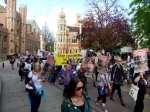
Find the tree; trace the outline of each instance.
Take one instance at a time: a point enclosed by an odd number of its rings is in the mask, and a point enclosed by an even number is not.
[[[46,44],[45,45],[45,50],[52,51],[50,52],[54,51],[54,37],[52,33],[51,31],[50,33],[50,31],[47,24],[45,22],[45,26],[43,26],[42,31],[42,32],[44,35],[44,40]]]
[[[117,6],[115,7],[114,5],[116,1],[116,0],[109,2],[109,4],[107,0],[104,0],[104,5],[102,6],[98,4],[100,4],[100,0],[92,0],[89,2],[89,9],[87,15],[82,22],[83,23],[82,42],[82,47],[85,48],[90,48],[96,50],[105,49],[106,51],[110,51],[114,48],[118,47],[129,46],[127,45],[133,46],[134,44],[134,39],[133,39],[131,34],[129,28],[128,20],[124,17],[123,12],[124,14],[124,10]]]
[[[133,14],[133,17],[131,21],[132,23],[132,29],[133,33],[136,37],[137,41],[137,43],[139,43],[142,48],[149,48],[150,50],[150,0],[133,0],[130,5],[131,11],[129,14],[129,15]]]

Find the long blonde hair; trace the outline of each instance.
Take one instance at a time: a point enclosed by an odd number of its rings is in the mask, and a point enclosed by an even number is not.
[[[40,70],[38,71],[41,71],[42,70],[41,65],[39,62],[35,62],[37,63],[34,63],[33,67],[33,71],[35,71],[35,67],[38,66],[39,66]]]

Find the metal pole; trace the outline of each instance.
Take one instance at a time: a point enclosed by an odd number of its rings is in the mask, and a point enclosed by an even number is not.
[[[79,30],[80,38],[80,51],[81,49],[81,40],[82,28],[82,24],[80,20],[80,32]]]

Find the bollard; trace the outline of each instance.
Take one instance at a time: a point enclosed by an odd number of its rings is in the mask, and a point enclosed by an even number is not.
[[[2,63],[2,67],[4,68],[4,63]]]

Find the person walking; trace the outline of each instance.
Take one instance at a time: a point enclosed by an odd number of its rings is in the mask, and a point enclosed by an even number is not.
[[[19,68],[19,75],[21,79],[21,81],[22,81],[25,75],[24,76],[24,71],[25,61],[23,57],[20,61]]]
[[[123,85],[123,81],[124,79],[126,83],[127,82],[126,79],[126,77],[124,73],[122,65],[120,64],[121,60],[121,58],[119,57],[115,59],[117,60],[116,61],[112,68],[111,75],[112,89],[110,96],[110,100],[111,100],[115,101],[113,97],[113,95],[116,89],[118,90],[118,94],[120,101],[121,105],[126,106],[126,104],[123,99],[122,97],[121,90],[121,85]]]
[[[86,78],[89,79],[91,79],[93,83],[93,87],[96,87],[95,82],[96,82],[95,73],[95,67],[94,63],[93,58],[90,58],[87,64],[86,74]]]
[[[27,82],[26,78],[27,78],[29,73],[31,70],[32,64],[31,63],[31,59],[29,58],[27,58],[25,63],[22,65],[25,78],[25,85]]]
[[[38,62],[34,64],[33,69],[30,73],[29,72],[27,79],[28,77],[26,87],[29,94],[29,96],[31,104],[31,112],[38,112],[38,109],[40,105],[41,101],[41,96],[44,96],[44,94],[42,82],[45,82],[45,79],[41,77],[41,66],[39,62]]]
[[[59,73],[59,77],[62,78],[63,78],[63,83],[64,87],[63,96],[66,97],[68,91],[68,87],[69,83],[73,76],[73,72],[74,71],[70,70],[70,65],[64,65],[64,69]]]
[[[87,77],[86,79],[87,66],[86,61],[83,60],[81,66],[82,67],[78,70],[78,74],[77,72],[79,78],[82,82],[84,87],[83,90],[84,88],[84,93],[85,91],[88,96],[87,87]],[[90,97],[87,98],[90,99]]]
[[[98,74],[97,84],[98,96],[95,100],[96,101],[96,105],[99,105],[99,102],[98,101],[102,99],[102,110],[105,112],[107,112],[106,105],[106,98],[108,93],[110,89],[110,85],[109,82],[110,82],[108,73],[105,71],[104,72],[100,71],[103,72]]]
[[[83,84],[78,77],[74,76],[70,81],[69,83],[67,96],[66,97],[63,101],[61,105],[61,112],[92,112],[92,108],[85,93],[83,91],[83,86],[84,88]]]
[[[13,55],[10,60],[10,63],[13,70],[14,70],[15,57]]]
[[[49,82],[54,84],[55,82],[54,75],[55,65],[55,61],[53,56],[52,55],[48,55],[47,59],[43,68],[44,74],[48,75],[48,80]]]
[[[145,72],[143,72],[135,74],[133,79],[135,79],[133,81],[135,85],[136,85],[140,88],[139,89],[136,102],[134,109],[134,112],[143,112],[144,106],[144,102],[143,102],[145,94],[146,94],[147,82],[145,78]]]

